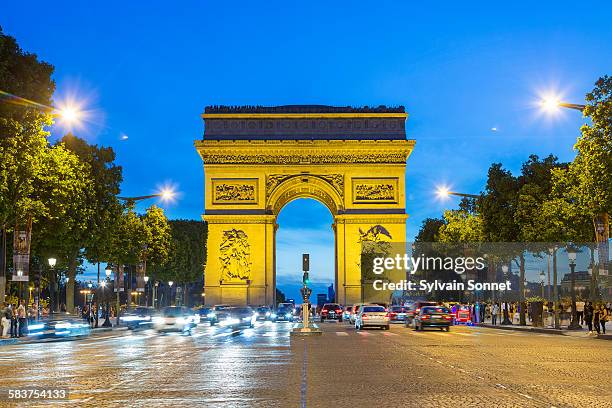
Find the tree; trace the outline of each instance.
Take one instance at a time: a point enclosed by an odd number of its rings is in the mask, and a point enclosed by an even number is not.
[[[438,241],[438,236],[440,228],[444,225],[444,220],[439,218],[426,218],[423,222],[419,231],[415,238],[415,242],[434,242]]]
[[[440,242],[449,243],[473,243],[482,242],[484,237],[482,217],[477,214],[473,214],[463,210],[448,210],[444,212],[444,223],[440,228],[438,237]]]
[[[9,103],[15,101],[9,97],[4,99],[0,106],[0,298],[4,298],[6,278],[6,254],[7,230],[11,224],[31,210],[39,207],[43,204],[31,199],[32,181],[40,171],[39,165],[47,144],[45,126],[51,125],[51,116],[35,104]],[[34,101],[40,104],[49,105],[56,85],[51,78],[54,69],[51,65],[39,60],[36,55],[25,52],[19,46],[14,38],[4,34],[0,27],[0,90]]]
[[[203,280],[204,268],[206,261],[206,252],[207,224],[201,221],[189,220],[172,220],[168,222],[169,226],[169,243],[167,251],[169,252],[167,262],[163,263],[159,263],[152,268],[152,272],[155,278],[167,281],[171,280],[184,285],[185,295],[186,300],[188,297],[187,284],[201,280]]]

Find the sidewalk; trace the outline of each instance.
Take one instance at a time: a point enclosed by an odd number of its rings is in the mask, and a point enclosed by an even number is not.
[[[581,338],[594,338],[599,339],[612,340],[612,333],[608,334],[602,334],[598,335],[595,331],[589,335],[586,325],[583,325],[581,330],[568,330],[569,321],[563,320],[560,321],[560,329],[555,329],[552,317],[545,318],[544,323],[544,327],[534,327],[528,320],[526,326],[519,325],[518,315],[517,313],[512,321],[512,325],[501,325],[500,322],[504,319],[499,319],[496,325],[491,324],[491,318],[488,318],[482,323],[477,324],[478,327],[489,328],[537,333],[542,333],[559,335],[563,335]]]

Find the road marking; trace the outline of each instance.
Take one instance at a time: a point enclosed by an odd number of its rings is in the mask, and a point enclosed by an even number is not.
[[[399,334],[387,332],[384,332],[383,335],[388,336],[396,336]]]
[[[366,332],[360,331],[356,332],[360,335],[364,336],[368,336],[371,334]]]
[[[506,387],[501,384],[497,384],[495,385],[503,389],[507,389],[507,387]],[[477,377],[480,378],[482,377]]]
[[[534,398],[526,394],[518,393],[517,394],[524,397],[528,399],[531,399]]]
[[[348,336],[348,333],[344,332],[335,332],[337,336]]]

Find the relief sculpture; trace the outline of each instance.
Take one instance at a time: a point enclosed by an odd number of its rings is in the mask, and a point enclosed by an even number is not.
[[[220,247],[221,277],[224,282],[246,281],[251,279],[250,246],[248,242],[248,238],[245,232],[241,230],[232,229],[223,232],[223,238]]]
[[[381,183],[379,184],[357,184],[355,187],[355,199],[361,201],[389,201],[395,199],[395,188],[393,184]]]
[[[255,186],[246,184],[215,184],[215,201],[255,201]]]

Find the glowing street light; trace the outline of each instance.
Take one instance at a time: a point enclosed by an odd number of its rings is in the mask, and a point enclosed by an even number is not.
[[[444,186],[439,186],[436,192],[436,195],[441,199],[447,199],[452,195],[467,198],[480,198],[480,196],[478,195],[462,193],[454,192],[449,190],[448,187]]]
[[[169,188],[164,188],[157,193],[143,196],[127,197],[116,197],[119,199],[123,200],[127,202],[132,202],[132,203],[143,200],[154,198],[160,198],[163,202],[172,201],[176,197],[177,193],[173,189]]]
[[[49,258],[48,261],[49,266],[52,268],[54,268],[56,264],[57,261],[56,258]]]
[[[542,98],[539,103],[541,110],[549,114],[554,114],[559,112],[561,108],[565,108],[577,110],[582,112],[585,108],[585,105],[569,103],[561,101],[559,96],[554,95],[547,95]]]

